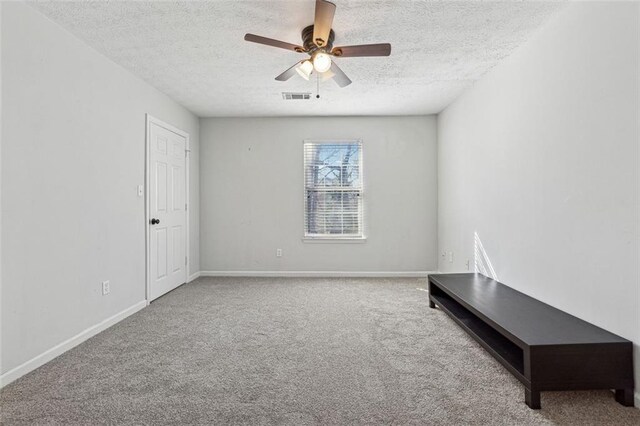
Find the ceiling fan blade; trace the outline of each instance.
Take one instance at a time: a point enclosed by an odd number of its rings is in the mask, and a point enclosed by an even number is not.
[[[304,52],[305,50],[304,48],[298,45],[293,44],[277,40],[256,35],[247,33],[244,37],[244,40],[256,43],[280,48],[297,52]]]
[[[299,66],[300,62],[297,62],[297,63],[276,77],[275,80],[282,81],[286,81],[296,74],[296,68]]]
[[[316,0],[315,16],[314,27],[313,40],[317,46],[322,47],[326,45],[329,39],[331,29],[336,8],[336,5],[326,0]]]
[[[352,82],[341,69],[337,66],[335,62],[332,62],[332,64],[330,70],[334,74],[335,74],[333,78],[336,82],[341,88],[345,87],[352,83]]]
[[[363,45],[347,46],[335,47],[331,52],[334,56],[343,57],[362,57],[385,56],[389,56],[391,52],[391,45],[387,42],[382,44],[373,44]]]

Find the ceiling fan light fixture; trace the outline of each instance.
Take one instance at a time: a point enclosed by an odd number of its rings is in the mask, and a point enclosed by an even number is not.
[[[313,60],[313,67],[317,72],[322,73],[328,71],[331,67],[332,62],[330,55],[324,52],[319,52],[314,55]]]
[[[309,60],[304,60],[296,69],[296,70],[300,76],[304,78],[305,80],[309,80],[311,74],[314,68],[313,63]]]

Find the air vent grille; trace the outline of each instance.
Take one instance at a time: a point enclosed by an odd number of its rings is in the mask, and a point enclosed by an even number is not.
[[[282,92],[282,96],[284,100],[306,100],[311,99],[311,93],[303,92],[305,93],[287,92]]]

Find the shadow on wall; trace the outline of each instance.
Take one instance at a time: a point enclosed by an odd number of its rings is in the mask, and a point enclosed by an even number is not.
[[[474,261],[475,271],[480,273],[495,280],[498,280],[497,274],[496,274],[491,262],[484,248],[481,240],[477,232],[474,232]]]

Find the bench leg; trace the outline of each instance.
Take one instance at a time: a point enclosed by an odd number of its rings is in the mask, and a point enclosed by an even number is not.
[[[634,406],[633,395],[633,389],[628,388],[626,389],[615,389],[615,400],[619,403],[624,406]]]
[[[525,388],[525,402],[527,406],[532,409],[539,409],[541,408],[540,397],[540,391],[533,390],[531,389]]]
[[[430,299],[429,302],[429,307],[431,308],[435,308],[436,306],[434,302]]]

